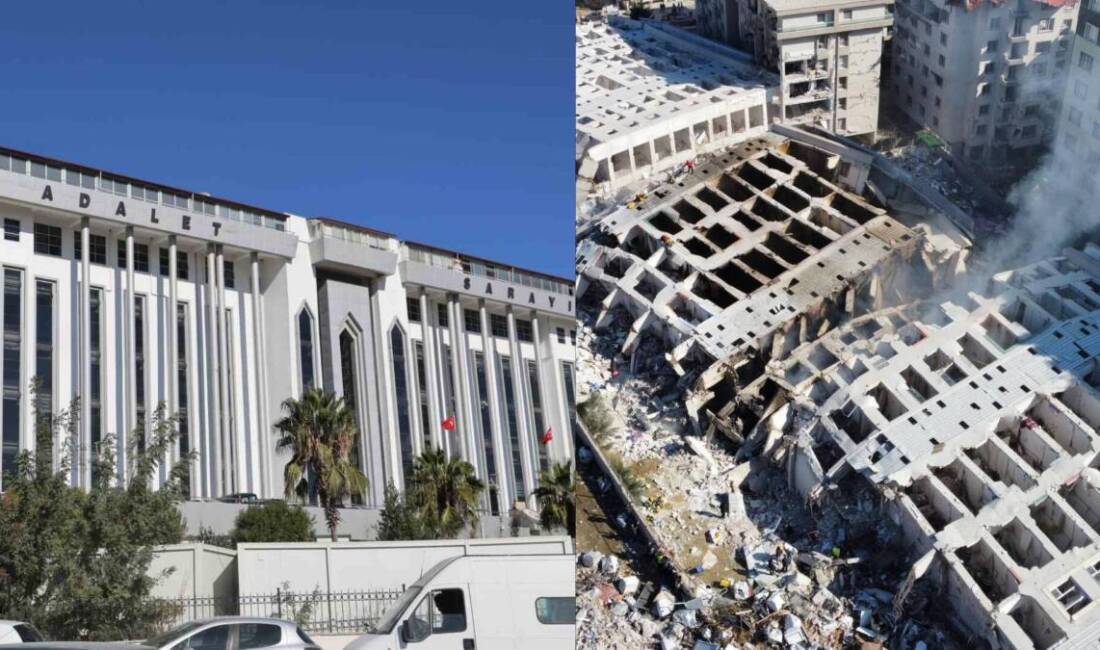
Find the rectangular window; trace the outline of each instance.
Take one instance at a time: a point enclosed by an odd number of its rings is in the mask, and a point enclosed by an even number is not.
[[[33,161],[31,163],[31,175],[38,178],[43,178],[47,180],[60,182],[62,179],[62,172],[61,168]]]
[[[89,238],[90,254],[90,262],[96,264],[103,265],[107,265],[107,250],[106,237],[92,234]]]
[[[18,242],[20,238],[20,222],[16,219],[6,218],[3,220],[4,234],[4,240]]]
[[[136,420],[134,429],[139,437],[137,443],[139,450],[145,450],[145,420],[146,416],[145,373],[145,296],[135,296],[134,303],[134,385]]]
[[[177,279],[188,280],[190,275],[189,270],[189,265],[187,253],[177,250]]]
[[[67,184],[88,189],[95,189],[96,181],[95,175],[82,172],[78,170],[70,169],[65,169],[65,180]]]
[[[128,188],[128,184],[124,182],[115,180],[105,177],[100,177],[100,190],[125,197],[129,195]]]
[[[90,341],[89,356],[89,362],[91,369],[91,383],[87,390],[90,404],[90,450],[92,460],[98,456],[102,437],[102,334],[103,290],[99,288],[91,288],[89,295],[90,311],[89,334]],[[99,478],[95,469],[99,464],[93,463],[92,481],[94,485]]]
[[[449,321],[447,305],[445,304],[437,304],[437,319],[439,327],[449,327]]]
[[[574,436],[577,428],[575,396],[574,389],[574,371],[573,364],[568,362],[562,362],[561,367],[564,393],[567,404],[567,413],[569,414],[570,422]]]
[[[493,336],[498,337],[507,338],[508,336],[507,318],[505,316],[496,314],[490,314],[491,332]]]
[[[227,288],[235,288],[235,266],[233,262],[228,260],[223,260],[223,276],[224,286]]]
[[[406,301],[407,317],[410,322],[420,322],[421,320],[420,304],[418,298],[407,298]]]
[[[159,275],[166,277],[170,275],[170,253],[169,249],[161,248],[159,250]]]
[[[1079,52],[1078,67],[1086,71],[1091,71],[1092,69],[1094,60],[1092,56],[1085,52]]]
[[[556,336],[559,344],[564,344],[566,343],[565,329],[559,326],[556,330]]]
[[[89,245],[91,250],[90,261],[92,263],[106,265],[107,256],[106,253],[106,240],[105,236],[89,234]],[[82,236],[79,230],[74,233],[74,259],[78,260],[82,260]]]
[[[453,375],[454,369],[451,347],[445,342],[442,346],[445,371],[443,381],[444,398],[449,410],[444,416],[457,418],[457,405]],[[461,449],[458,427],[457,426],[450,431],[445,431],[444,435],[449,436],[449,444],[451,457],[459,457]]]
[[[391,329],[391,353],[393,366],[395,393],[397,408],[396,412],[400,450],[404,483],[407,488],[410,479],[413,465],[413,457],[412,436],[408,384],[406,370],[406,357],[404,345],[404,336],[400,329],[396,326]]]
[[[1075,126],[1080,127],[1082,119],[1082,112],[1075,108],[1071,107],[1068,112],[1068,121]]]
[[[476,310],[464,309],[465,329],[467,333],[481,333],[481,326],[479,313]]]
[[[187,316],[186,305],[178,302],[176,318],[177,374],[178,414],[177,424],[179,435],[179,443],[181,456],[187,454],[190,450],[188,373]],[[189,464],[181,480],[183,497],[188,500],[191,496]]]
[[[532,417],[534,441],[538,452],[539,466],[541,473],[546,473],[549,469],[549,457],[548,453],[549,441],[544,437],[547,433],[543,410],[540,381],[537,364],[534,360],[526,360],[528,380],[531,395]]]
[[[149,273],[149,250],[148,245],[134,242],[134,270],[138,272]]]
[[[1076,98],[1082,99],[1086,99],[1088,95],[1088,85],[1083,82],[1079,80],[1075,82],[1074,89],[1074,94]]]
[[[37,401],[39,412],[48,418],[53,412],[53,359],[54,301],[54,283],[44,280],[36,280],[36,291],[35,376],[38,381]]]
[[[483,352],[474,351],[474,369],[480,406],[484,461],[483,465],[486,469],[488,496],[490,511],[493,516],[499,515],[500,510],[497,498],[497,474],[495,461],[491,415],[486,374],[486,366]]]
[[[430,418],[428,386],[424,345],[422,341],[415,341],[414,346],[418,388],[421,421],[422,449],[428,449],[432,448],[431,432],[433,425]]]
[[[513,488],[517,500],[525,499],[525,489],[517,418],[515,393],[513,379],[513,369],[511,358],[505,355],[498,355],[498,366],[500,378],[500,396],[504,406],[505,415],[504,422],[507,432],[511,454],[511,466],[510,470]]]
[[[516,326],[517,340],[524,342],[533,342],[533,331],[532,322],[528,320],[516,319],[515,322]]]
[[[22,369],[21,365],[22,321],[22,272],[15,269],[4,269],[3,274],[2,372],[2,420],[0,420],[0,439],[2,439],[2,454],[0,454],[0,472],[4,473],[15,472],[20,442]]]
[[[35,253],[57,256],[62,256],[62,231],[60,227],[44,224],[34,223],[34,249]]]

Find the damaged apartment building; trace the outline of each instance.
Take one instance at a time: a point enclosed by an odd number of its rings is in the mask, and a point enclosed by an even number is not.
[[[841,135],[874,135],[878,122],[880,81],[883,57],[893,24],[893,0],[835,0],[826,2],[801,0],[698,0],[695,4],[698,29],[705,36],[752,53],[759,64],[779,74],[781,91],[776,109],[777,121],[787,124],[810,124]]]
[[[1100,435],[1100,247],[1091,244],[1060,257],[994,276],[990,281],[945,296],[863,316],[796,350],[744,392],[760,391],[766,383],[778,394],[758,431],[766,454],[783,462],[790,484],[811,501],[824,499],[845,475],[865,476],[883,494],[886,511],[924,562],[918,562],[942,587],[961,624],[999,648],[1095,648],[1100,632]]]
[[[579,23],[576,28],[576,156],[578,193],[585,194],[599,183],[617,189],[711,152],[767,131],[770,101],[779,80],[753,64],[746,55],[662,22],[634,20],[614,14],[604,21]]]
[[[892,68],[887,74],[896,105],[913,121],[936,132],[959,158],[990,164],[1002,163],[1014,157],[1032,159],[1053,137],[1066,78],[1078,7],[1076,0],[1028,0],[990,1],[906,0],[897,2],[897,21],[892,48]]]

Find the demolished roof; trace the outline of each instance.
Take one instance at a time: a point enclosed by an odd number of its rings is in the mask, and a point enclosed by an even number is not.
[[[761,365],[853,316],[911,299],[911,292],[939,286],[962,268],[963,249],[935,250],[920,230],[910,229],[839,184],[844,182],[838,157],[808,145],[772,135],[744,143],[677,184],[657,190],[650,201],[620,209],[601,220],[595,233],[577,245],[580,302],[597,308],[596,328],[610,327],[619,319],[628,331],[621,352],[630,357],[643,336],[656,336],[669,348],[668,361],[682,376],[701,372],[704,389],[735,373],[739,384],[745,384],[762,371]]]

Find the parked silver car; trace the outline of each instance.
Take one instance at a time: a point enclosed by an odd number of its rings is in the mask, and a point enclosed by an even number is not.
[[[205,619],[182,624],[152,638],[134,643],[114,642],[80,642],[76,641],[25,643],[18,645],[0,645],[0,650],[141,650],[145,648],[156,650],[320,650],[320,646],[293,622],[272,618],[226,616]]]
[[[272,648],[283,650],[322,650],[296,623],[280,619],[270,618],[227,616],[206,619],[185,623],[143,642],[139,645],[158,650],[254,650]]]

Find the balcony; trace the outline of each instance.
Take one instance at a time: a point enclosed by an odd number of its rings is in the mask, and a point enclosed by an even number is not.
[[[327,220],[318,219],[309,221],[309,229],[311,238],[310,250],[313,263],[323,268],[355,273],[369,272],[384,275],[393,274],[396,270],[398,258],[396,240],[387,234],[356,226]]]

